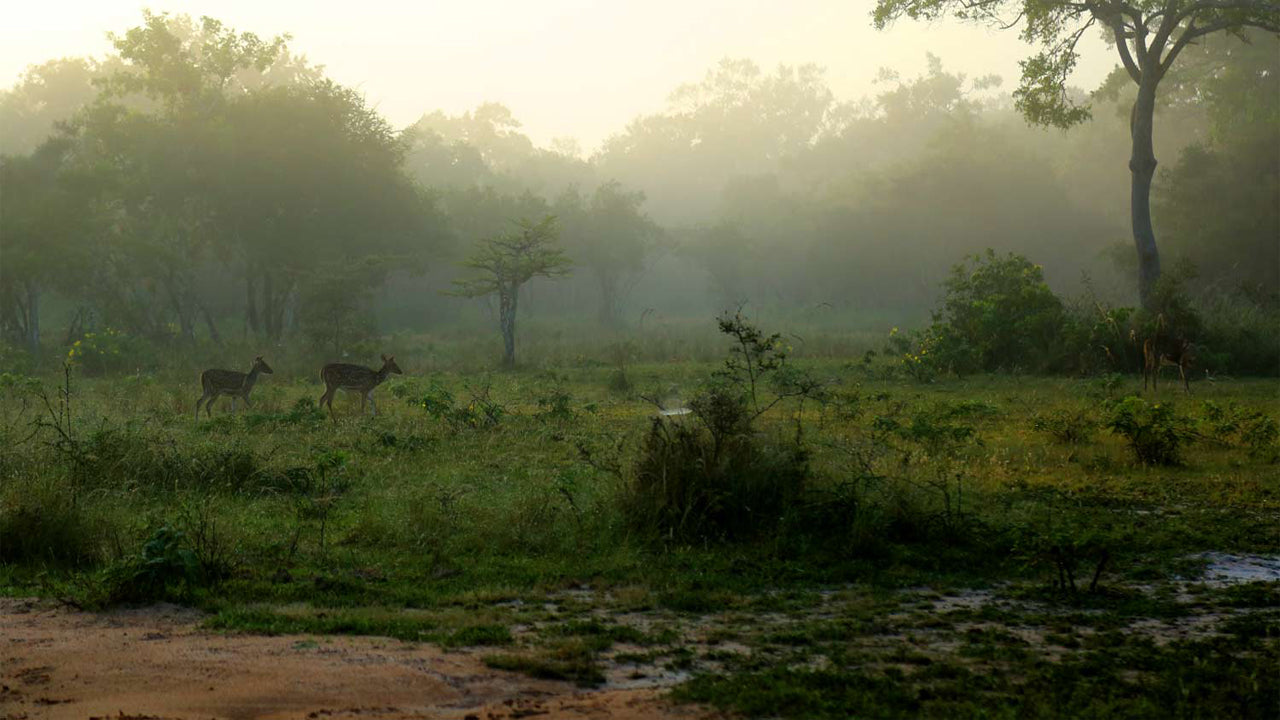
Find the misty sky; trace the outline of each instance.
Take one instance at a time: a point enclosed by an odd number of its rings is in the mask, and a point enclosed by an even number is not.
[[[1005,92],[1014,87],[1026,49],[1013,31],[999,32],[948,22],[929,25],[903,22],[881,33],[870,27],[871,0],[774,1],[756,0],[539,1],[293,2],[270,0],[220,0],[216,2],[77,0],[9,4],[0,27],[0,87],[11,87],[28,65],[66,56],[103,56],[112,48],[104,35],[142,24],[140,8],[215,17],[235,29],[265,36],[292,33],[291,49],[325,68],[330,78],[359,89],[396,126],[408,125],[426,111],[440,109],[454,115],[491,99],[509,106],[534,141],[543,145],[558,137],[575,137],[588,152],[639,114],[662,110],[668,93],[681,83],[696,81],[721,57],[751,58],[768,71],[780,64],[814,62],[826,68],[828,82],[839,98],[851,100],[877,93],[874,79],[880,67],[889,67],[910,78],[924,70],[926,51],[942,56],[945,68],[974,76],[993,73],[1003,76]],[[1114,53],[1097,37],[1090,37],[1073,83],[1089,90],[1115,65]]]

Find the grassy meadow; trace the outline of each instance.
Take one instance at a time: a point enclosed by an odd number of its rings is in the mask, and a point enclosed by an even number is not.
[[[565,350],[512,372],[494,372],[443,345],[402,343],[396,360],[406,371],[375,391],[379,416],[360,416],[358,398],[339,394],[336,423],[318,409],[318,363],[267,356],[277,372],[260,378],[248,410],[218,400],[212,418],[191,416],[199,391],[196,367],[118,374],[4,375],[0,389],[0,593],[44,596],[85,608],[169,600],[207,609],[209,628],[272,633],[365,634],[480,649],[491,666],[593,685],[672,685],[675,699],[709,703],[755,717],[1267,717],[1280,702],[1280,584],[1216,582],[1209,566],[1217,556],[1280,555],[1280,448],[1276,433],[1280,380],[1223,378],[1193,383],[1189,398],[1168,375],[1158,394],[1142,393],[1140,376],[1080,378],[985,375],[920,382],[901,375],[891,360],[849,352],[855,339],[816,339],[785,366],[813,381],[801,395],[761,383],[755,399],[724,377],[725,343],[629,351],[623,345]],[[719,372],[750,410],[716,428],[715,404],[697,405]],[[660,416],[692,402],[699,413]]]

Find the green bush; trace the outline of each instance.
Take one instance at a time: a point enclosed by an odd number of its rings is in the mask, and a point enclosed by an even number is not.
[[[654,419],[643,442],[625,504],[626,513],[637,528],[656,531],[663,537],[682,541],[707,540],[745,540],[770,532],[801,496],[809,471],[806,451],[789,443],[769,442],[750,428],[750,413],[742,398],[722,388],[711,388],[693,400],[694,420]]]
[[[0,498],[0,562],[17,564],[38,563],[72,567],[81,567],[93,565],[100,560],[100,534],[81,506],[73,502],[69,494],[22,487]]]
[[[197,556],[184,533],[167,524],[154,530],[137,553],[123,559],[107,569],[105,575],[106,602],[110,604],[131,603],[145,603],[163,600],[188,600],[193,591],[208,584]]]
[[[256,452],[239,444],[202,443],[189,448],[161,441],[129,426],[100,428],[84,439],[68,445],[65,449],[77,488],[105,487],[133,490],[140,489],[166,491],[189,489],[235,492],[274,488],[276,480]]]
[[[1065,318],[1063,304],[1044,281],[1042,269],[1024,257],[1011,253],[1002,257],[990,249],[983,255],[970,256],[965,263],[955,265],[944,285],[945,295],[942,306],[934,315],[932,324],[919,339],[917,356],[930,356],[935,367],[960,374],[985,371],[1026,371],[1039,372],[1055,369]]]
[[[1135,395],[1124,399],[1114,406],[1107,421],[1107,427],[1127,439],[1139,462],[1150,465],[1175,465],[1181,463],[1181,449],[1193,437],[1189,421],[1184,417],[1177,414],[1171,406],[1158,403],[1150,404]]]
[[[88,332],[73,343],[67,354],[66,362],[79,369],[84,376],[92,377],[134,368],[136,359],[147,355],[137,340],[115,329],[107,328],[99,332]]]
[[[1232,402],[1226,409],[1210,401],[1203,403],[1202,415],[1199,424],[1204,434],[1226,444],[1245,448],[1250,456],[1275,463],[1280,457],[1280,426],[1275,419],[1260,411],[1249,411],[1241,409]]]
[[[1136,340],[1135,322],[1138,312],[1132,307],[1113,307],[1089,296],[1074,301],[1066,306],[1061,347],[1053,369],[1088,375],[1119,372],[1134,372],[1143,366],[1141,343]]]
[[[1203,335],[1195,339],[1197,352],[1196,366],[1212,375],[1227,373],[1261,376],[1275,376],[1280,374],[1280,304],[1255,302],[1246,297],[1217,294],[1200,302],[1200,312],[1204,322]]]
[[[436,380],[432,380],[428,388],[422,395],[415,397],[405,395],[411,403],[424,409],[430,416],[447,424],[454,430],[492,428],[498,426],[507,414],[507,408],[490,397],[488,383],[477,388],[467,387],[472,397],[466,404],[459,404],[452,392]]]
[[[799,429],[792,440],[768,439],[753,427],[759,417],[786,398],[806,399],[821,391],[816,382],[787,365],[787,350],[778,334],[766,335],[738,313],[718,318],[719,330],[733,340],[725,364],[689,403],[689,415],[655,417],[644,439],[623,504],[633,525],[682,542],[750,539],[771,532],[801,500],[809,473],[808,454],[802,444]],[[775,393],[770,400],[764,392],[771,385]]]
[[[1062,444],[1073,445],[1085,444],[1091,441],[1099,423],[1090,411],[1083,409],[1073,411],[1061,410],[1045,414],[1038,414],[1033,417],[1032,426],[1037,431],[1046,433]]]

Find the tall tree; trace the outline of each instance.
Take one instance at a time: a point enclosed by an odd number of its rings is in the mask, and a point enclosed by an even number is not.
[[[1150,203],[1152,180],[1156,167],[1152,136],[1158,87],[1184,49],[1201,37],[1218,32],[1239,33],[1250,27],[1280,34],[1280,2],[1269,0],[878,0],[872,19],[878,29],[901,17],[931,20],[950,15],[959,19],[1007,29],[1022,24],[1022,39],[1038,45],[1041,51],[1022,62],[1022,79],[1014,94],[1017,106],[1032,123],[1068,128],[1089,118],[1089,108],[1074,101],[1066,83],[1079,57],[1077,47],[1080,39],[1094,26],[1104,29],[1137,91],[1130,117],[1131,226],[1138,259],[1138,291],[1144,307],[1152,306],[1154,286],[1160,275],[1160,259],[1151,219]]]
[[[324,266],[339,263],[355,266],[368,256],[415,255],[440,236],[442,223],[431,198],[413,184],[403,170],[404,145],[388,123],[354,91],[326,81],[258,90],[234,104],[228,116],[218,200],[225,231],[234,238],[246,284],[248,326],[274,340],[286,331],[287,312],[306,278],[332,275]]]
[[[1210,123],[1206,138],[1184,149],[1174,164],[1161,172],[1153,201],[1163,246],[1172,253],[1193,259],[1202,283],[1220,288],[1239,284],[1259,296],[1280,293],[1280,159],[1280,39],[1255,32],[1239,39],[1223,36],[1185,51],[1180,68],[1166,80],[1165,107],[1204,114]]]
[[[111,37],[118,55],[100,84],[101,94],[67,129],[79,139],[80,162],[105,171],[112,178],[107,200],[117,212],[112,223],[113,243],[100,251],[98,292],[105,290],[115,297],[97,298],[100,305],[115,306],[115,314],[134,333],[165,336],[172,321],[181,337],[193,342],[196,324],[202,316],[214,337],[219,335],[198,284],[215,254],[226,258],[230,243],[217,227],[216,187],[218,162],[223,156],[218,142],[226,131],[228,107],[251,91],[274,65],[293,62],[284,50],[285,36],[264,40],[251,33],[237,33],[211,18],[202,18],[198,26],[187,17],[143,12],[143,25]]]
[[[92,213],[92,189],[68,171],[73,145],[65,139],[56,138],[48,141],[29,156],[0,156],[0,245],[0,328],[11,342],[25,347],[33,356],[38,355],[41,341],[41,300],[49,290],[70,285],[90,228]]]
[[[0,91],[0,154],[25,154],[31,152],[55,132],[55,123],[67,120],[78,110],[94,100],[98,92],[93,83],[103,70],[96,62],[81,58],[64,58],[29,67],[10,90]]]
[[[537,222],[521,220],[517,230],[481,240],[471,256],[463,263],[464,267],[477,271],[474,277],[455,281],[455,288],[452,294],[471,298],[497,295],[499,302],[499,324],[504,343],[503,365],[509,368],[515,365],[516,321],[520,287],[535,277],[557,277],[569,274],[572,264],[557,243],[559,234],[555,217],[549,215]]]
[[[643,192],[625,190],[620,183],[613,181],[600,186],[588,197],[574,189],[567,190],[556,202],[555,211],[563,226],[566,246],[577,262],[590,270],[599,284],[600,302],[598,316],[602,324],[612,327],[619,325],[623,301],[629,290],[629,283],[643,271],[645,258],[660,230],[641,210],[645,197]]]

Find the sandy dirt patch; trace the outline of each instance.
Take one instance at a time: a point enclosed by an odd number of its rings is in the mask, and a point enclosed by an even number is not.
[[[477,654],[375,637],[260,636],[210,633],[199,629],[200,612],[169,605],[94,614],[60,609],[38,601],[0,598],[0,720],[73,719],[220,720],[333,720],[397,718],[426,718],[492,720],[512,718],[716,718],[703,708],[670,705],[659,688],[582,690],[569,683],[541,681],[484,667]]]

